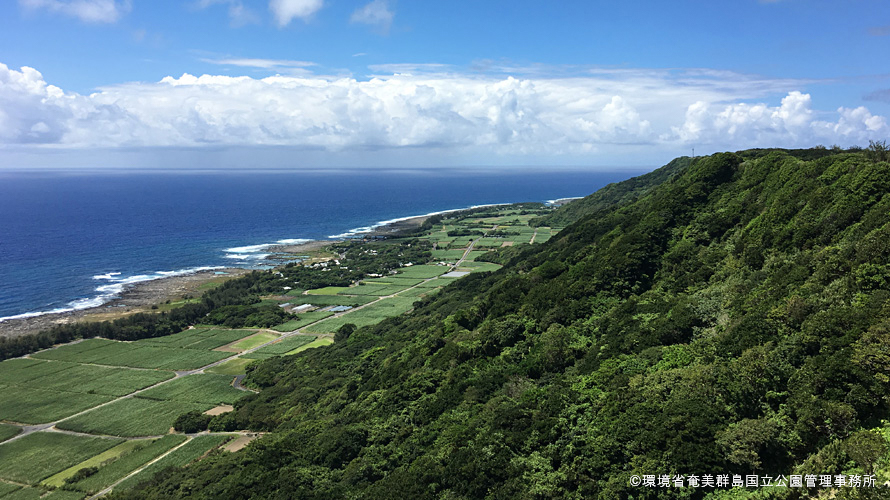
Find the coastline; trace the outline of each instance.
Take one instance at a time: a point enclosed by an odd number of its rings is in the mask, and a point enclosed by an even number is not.
[[[138,282],[126,286],[119,296],[101,305],[82,309],[36,315],[31,317],[8,319],[0,322],[0,337],[15,337],[37,333],[55,326],[82,321],[99,321],[112,320],[140,312],[153,312],[152,306],[162,305],[165,301],[181,300],[186,294],[195,297],[200,296],[213,282],[220,282],[249,273],[250,269],[234,268],[227,268],[216,271],[208,270]],[[216,274],[221,271],[227,274]]]
[[[0,337],[15,337],[38,333],[54,326],[83,321],[103,321],[116,319],[140,312],[157,312],[164,309],[157,307],[168,301],[174,302],[182,300],[184,296],[199,297],[213,282],[220,282],[249,273],[256,269],[235,267],[204,269],[193,272],[124,284],[120,292],[106,302],[92,307],[56,312],[49,311],[0,321]],[[479,208],[510,204],[489,204],[435,212],[422,215],[403,217],[379,222],[370,226],[357,228],[342,234],[329,236],[327,240],[283,240],[279,242],[234,248],[225,251],[250,254],[256,252],[253,263],[266,263],[271,267],[276,267],[297,256],[308,257],[307,263],[331,258],[319,255],[327,246],[349,239],[375,238],[396,236],[400,232],[416,229],[432,216]]]
[[[10,338],[39,333],[55,326],[84,321],[109,321],[142,312],[158,312],[151,306],[158,306],[168,301],[179,301],[188,296],[197,298],[214,283],[238,277],[253,271],[253,269],[229,267],[220,269],[198,271],[191,273],[159,278],[125,285],[117,297],[97,306],[60,312],[48,312],[20,318],[13,318],[0,321],[0,338]],[[312,255],[343,239],[323,240],[303,240],[299,243],[287,244],[275,244],[264,246],[263,251],[269,254],[264,258],[273,263],[284,255]],[[369,232],[356,233],[355,237],[368,237],[390,235],[406,229],[418,227],[430,216],[424,215],[397,220],[375,227]],[[306,261],[325,260],[328,258],[317,256]]]

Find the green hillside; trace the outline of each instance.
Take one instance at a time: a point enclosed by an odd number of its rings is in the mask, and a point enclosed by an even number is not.
[[[757,150],[674,161],[662,171],[607,187],[605,192],[568,205],[540,224],[574,223],[544,244],[502,249],[506,266],[495,273],[474,273],[423,299],[410,314],[358,330],[329,347],[251,365],[248,381],[262,391],[237,402],[229,426],[274,432],[240,453],[213,455],[185,469],[167,471],[140,488],[116,495],[128,498],[523,498],[806,498],[817,493],[804,487],[738,491],[702,488],[647,488],[630,486],[632,475],[709,475],[876,474],[879,484],[889,479],[890,390],[890,164],[873,160],[866,152]],[[884,491],[843,488],[830,492],[836,498],[880,498]]]

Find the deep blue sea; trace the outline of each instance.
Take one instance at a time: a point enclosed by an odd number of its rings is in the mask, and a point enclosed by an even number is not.
[[[88,173],[0,172],[0,318],[95,306],[113,298],[126,284],[204,268],[223,267],[255,267],[263,263],[263,250],[271,243],[308,239],[323,239],[356,231],[387,220],[485,204],[542,201],[587,195],[607,184],[640,174],[643,170],[612,172],[559,171],[376,170],[372,171],[342,170],[319,172]]]

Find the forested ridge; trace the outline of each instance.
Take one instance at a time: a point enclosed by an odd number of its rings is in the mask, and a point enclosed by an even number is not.
[[[507,264],[498,272],[467,276],[417,305],[412,313],[355,332],[331,346],[264,362],[251,368],[247,380],[263,391],[238,403],[229,426],[272,432],[237,454],[214,454],[184,469],[171,469],[118,498],[609,498],[807,498],[817,492],[806,488],[743,490],[645,488],[628,484],[632,474],[875,474],[887,480],[890,387],[890,164],[865,152],[818,150],[754,150],[678,160],[647,178],[613,185],[586,207],[569,204],[551,217],[576,221],[545,244],[510,248],[490,258]],[[838,489],[835,498],[883,498],[887,490]]]

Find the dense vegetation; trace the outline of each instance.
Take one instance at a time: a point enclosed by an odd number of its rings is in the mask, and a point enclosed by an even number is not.
[[[885,420],[890,412],[890,164],[872,150],[857,152],[818,149],[794,151],[756,150],[677,160],[662,170],[619,184],[560,209],[539,224],[572,224],[544,245],[519,245],[492,252],[490,259],[508,264],[498,272],[472,274],[417,304],[413,313],[340,334],[332,346],[251,365],[248,382],[263,390],[241,401],[216,425],[275,432],[239,453],[213,455],[185,469],[169,469],[135,490],[117,495],[130,498],[615,498],[803,498],[815,493],[804,488],[732,493],[701,489],[647,489],[628,485],[632,474],[834,474],[886,472],[890,459]],[[294,281],[295,275],[258,273],[228,283],[193,307],[259,304],[259,296]],[[837,499],[856,493],[879,499],[886,491],[840,489]]]
[[[642,190],[617,184],[618,203],[594,203],[590,211],[547,244],[513,252],[507,267],[499,272],[462,279],[409,315],[356,331],[330,348],[262,363],[249,376],[264,391],[239,406],[232,416],[242,427],[279,432],[238,455],[214,457],[186,470],[171,472],[134,496],[149,498],[187,494],[210,498],[284,495],[308,498],[355,496],[375,498],[500,498],[697,496],[705,492],[638,489],[627,485],[630,474],[723,473],[814,473],[871,472],[886,460],[887,442],[875,429],[888,414],[890,367],[890,166],[859,153],[821,154],[812,159],[781,151],[755,151],[699,158],[685,168],[674,164],[658,185]],[[777,490],[776,496],[796,497],[802,490]]]

